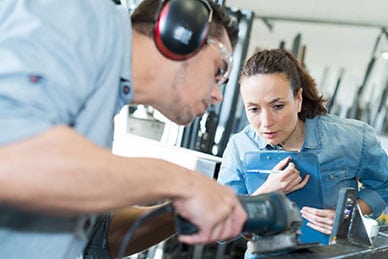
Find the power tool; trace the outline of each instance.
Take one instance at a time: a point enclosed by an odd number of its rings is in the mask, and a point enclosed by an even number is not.
[[[300,248],[298,237],[300,234],[300,228],[302,224],[302,219],[298,207],[287,198],[285,194],[279,191],[266,194],[251,196],[238,196],[241,204],[247,213],[248,217],[242,229],[242,234],[249,234],[251,238],[248,247],[251,253],[263,254],[268,253],[294,250]],[[176,218],[176,228],[178,233],[186,235],[195,233],[199,230],[195,225],[178,215]]]

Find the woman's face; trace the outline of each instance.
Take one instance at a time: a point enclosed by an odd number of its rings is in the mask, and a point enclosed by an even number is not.
[[[241,85],[241,93],[244,103],[247,117],[249,122],[259,135],[269,144],[281,144],[290,141],[296,132],[298,121],[298,112],[300,112],[302,103],[302,89],[300,89],[294,98],[289,80],[285,74],[281,73],[274,73],[272,74],[259,74],[252,76],[242,78]]]

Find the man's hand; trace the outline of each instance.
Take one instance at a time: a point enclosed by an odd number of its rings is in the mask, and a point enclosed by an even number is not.
[[[219,184],[212,179],[208,178],[204,179],[195,177],[190,184],[191,187],[187,190],[187,194],[185,198],[178,198],[172,202],[178,214],[185,218],[198,227],[199,232],[192,235],[179,235],[179,241],[190,244],[209,243],[216,242],[222,240],[227,240],[238,236],[241,232],[243,225],[247,219],[247,215],[245,211],[242,207],[234,191],[230,188]],[[193,189],[196,193],[190,193]]]

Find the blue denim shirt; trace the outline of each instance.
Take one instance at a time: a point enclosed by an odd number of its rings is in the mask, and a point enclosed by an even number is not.
[[[37,135],[55,125],[68,125],[97,145],[108,148],[112,145],[113,133],[113,117],[120,107],[130,102],[132,98],[130,79],[131,24],[127,10],[107,0],[54,0],[50,1],[4,0],[0,2],[0,145],[5,145]],[[0,206],[0,258],[74,258],[82,253],[95,220],[94,214],[77,217],[52,217],[19,211],[6,207]]]
[[[388,195],[388,160],[387,155],[376,136],[373,128],[360,121],[339,118],[332,115],[325,115],[306,120],[306,136],[301,152],[309,152],[317,155],[320,164],[322,192],[324,200],[324,204],[327,209],[335,209],[337,203],[339,190],[343,187],[351,187],[359,189],[358,197],[365,201],[372,209],[374,217],[378,217],[383,211],[387,205]],[[224,152],[218,179],[220,183],[230,186],[239,194],[250,194],[248,190],[257,189],[248,182],[244,163],[244,152],[266,149],[266,144],[256,133],[252,127],[248,125],[240,132],[232,136]],[[362,189],[358,188],[358,179],[362,184]]]

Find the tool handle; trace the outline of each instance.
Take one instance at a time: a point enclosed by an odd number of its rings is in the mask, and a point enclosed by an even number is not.
[[[248,217],[242,229],[242,232],[261,234],[277,233],[286,230],[291,227],[291,223],[301,223],[301,219],[299,211],[295,204],[291,203],[282,192],[274,192],[272,193],[264,194],[253,196],[240,196],[238,197],[242,206],[246,212]],[[199,228],[188,220],[177,214],[175,223],[178,234],[187,235],[196,234],[199,230]]]
[[[199,228],[194,224],[185,218],[179,215],[176,216],[175,224],[178,234],[185,235],[189,235],[197,233],[199,230]]]

